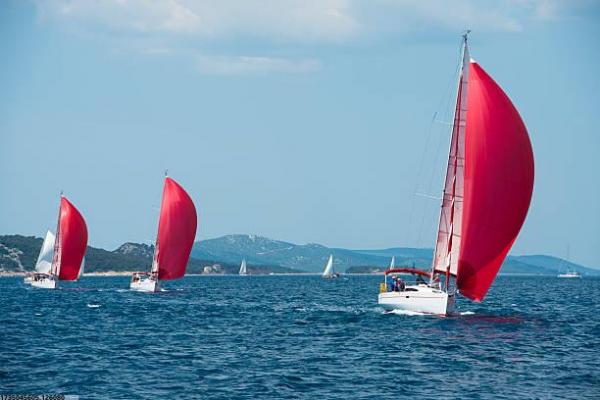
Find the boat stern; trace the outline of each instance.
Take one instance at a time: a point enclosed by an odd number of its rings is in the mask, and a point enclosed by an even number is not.
[[[157,292],[160,288],[159,282],[147,273],[134,273],[131,280],[130,285],[130,290],[144,292]]]
[[[56,289],[58,286],[56,278],[54,276],[46,274],[35,274],[25,279],[25,283],[29,284],[34,287],[45,289]]]
[[[426,285],[416,285],[414,286],[408,286],[402,291],[382,291],[378,297],[378,304],[383,307],[386,311],[401,310],[418,313],[446,316],[452,312],[454,304],[454,296],[435,288],[432,288]]]

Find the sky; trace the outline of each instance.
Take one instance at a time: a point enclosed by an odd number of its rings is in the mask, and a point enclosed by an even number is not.
[[[450,131],[448,126],[463,30],[471,29],[471,55],[509,94],[527,125],[535,153],[536,179],[531,209],[511,254],[545,254],[565,257],[569,245],[571,261],[600,268],[600,184],[598,162],[600,150],[600,3],[594,1],[510,0],[489,1],[347,0],[196,0],[83,0],[7,1],[0,6],[0,234],[42,235],[55,227],[60,190],[83,212],[89,228],[89,245],[113,249],[125,241],[146,242],[155,238],[164,171],[180,183],[194,199],[199,213],[198,240],[233,233],[251,233],[288,241],[350,248],[433,247],[438,216],[440,196]]]

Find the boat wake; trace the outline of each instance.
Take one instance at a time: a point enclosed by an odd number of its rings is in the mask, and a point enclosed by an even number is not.
[[[385,311],[384,314],[393,314],[407,316],[425,316],[429,315],[429,314],[408,310],[404,310],[397,309],[393,310]]]

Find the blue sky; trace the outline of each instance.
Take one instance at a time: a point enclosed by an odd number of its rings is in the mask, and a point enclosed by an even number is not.
[[[447,147],[448,127],[431,119],[447,120],[454,86],[461,30],[472,28],[471,54],[500,83],[519,109],[530,132],[536,160],[536,180],[533,204],[512,254],[544,253],[563,257],[569,244],[573,261],[600,268],[600,188],[598,176],[600,105],[600,7],[594,1],[370,1],[334,0],[306,1],[75,1],[4,1],[0,9],[0,168],[0,232],[41,236],[54,225],[61,188],[86,216],[92,245],[113,248],[126,241],[145,241],[154,238],[164,169],[191,193],[199,211],[199,239],[233,233],[253,233],[300,243],[312,242],[351,248],[406,246],[433,247],[439,203],[414,193],[440,195]]]

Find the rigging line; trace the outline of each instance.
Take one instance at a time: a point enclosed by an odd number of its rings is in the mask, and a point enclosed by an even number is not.
[[[424,167],[426,151],[429,146],[430,140],[431,140],[434,123],[437,115],[437,110],[433,115],[431,121],[429,125],[425,146],[422,152],[416,177],[415,177],[413,194],[417,192],[419,188],[419,184]],[[410,239],[410,232],[412,228],[412,223],[414,211],[415,203],[415,197],[414,195],[410,197],[410,204],[409,219],[407,228],[405,232],[405,244],[409,243]]]
[[[438,109],[442,109],[442,104],[445,103],[445,114],[443,117],[444,121],[449,119],[450,109],[453,109],[452,104],[452,95],[454,92],[453,85],[455,85],[461,69],[462,57],[462,40],[460,40],[458,48],[458,62],[451,77],[448,81],[447,88],[438,105]],[[432,165],[438,165],[439,163],[441,148],[444,140],[438,140],[437,149],[436,147],[433,163]],[[421,222],[418,232],[417,244],[420,244],[427,213],[424,211],[422,215]],[[431,172],[426,193],[432,193],[433,182],[435,178],[436,168],[431,168]]]

